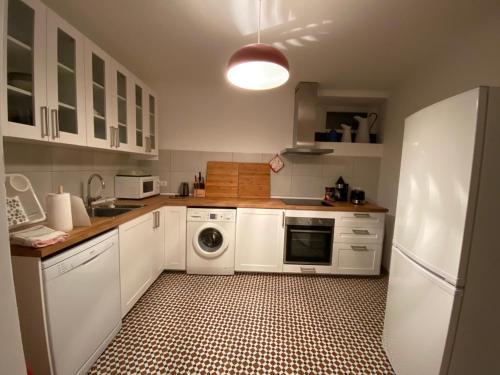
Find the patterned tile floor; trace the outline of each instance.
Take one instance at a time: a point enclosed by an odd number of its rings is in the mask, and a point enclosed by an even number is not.
[[[321,276],[242,274],[231,276],[199,276],[180,273],[163,273],[124,319],[122,330],[94,365],[88,374],[298,374],[394,374],[381,346],[381,338],[387,283],[387,278],[344,278]]]

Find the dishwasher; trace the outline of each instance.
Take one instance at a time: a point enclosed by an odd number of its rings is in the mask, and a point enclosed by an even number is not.
[[[42,269],[46,317],[52,366],[55,375],[64,375],[85,374],[114,337],[121,327],[119,261],[119,251],[118,230],[113,230],[74,247],[42,262]]]

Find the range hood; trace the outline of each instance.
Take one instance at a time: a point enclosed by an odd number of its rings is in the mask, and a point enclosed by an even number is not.
[[[318,123],[318,82],[300,82],[297,86],[295,92],[294,122],[293,127],[293,147],[282,150],[280,154],[320,155],[333,153],[334,149],[323,149],[316,147],[315,138],[315,133],[320,127]]]

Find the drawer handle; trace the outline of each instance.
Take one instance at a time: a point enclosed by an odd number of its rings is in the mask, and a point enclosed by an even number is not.
[[[367,246],[361,246],[351,245],[351,249],[355,251],[366,251],[368,250]]]
[[[371,217],[370,214],[366,213],[354,213],[354,217],[359,218],[369,218]]]
[[[316,272],[315,268],[313,267],[300,267],[300,269],[302,273],[311,274],[315,274]]]
[[[352,232],[357,235],[368,235],[370,234],[368,230],[354,229],[352,229]]]

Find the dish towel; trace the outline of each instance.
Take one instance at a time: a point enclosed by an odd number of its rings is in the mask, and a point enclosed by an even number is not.
[[[54,230],[42,225],[38,225],[29,228],[14,232],[10,232],[10,239],[12,243],[20,245],[38,248],[48,246],[56,243],[65,241],[68,237],[68,234],[64,232]]]

